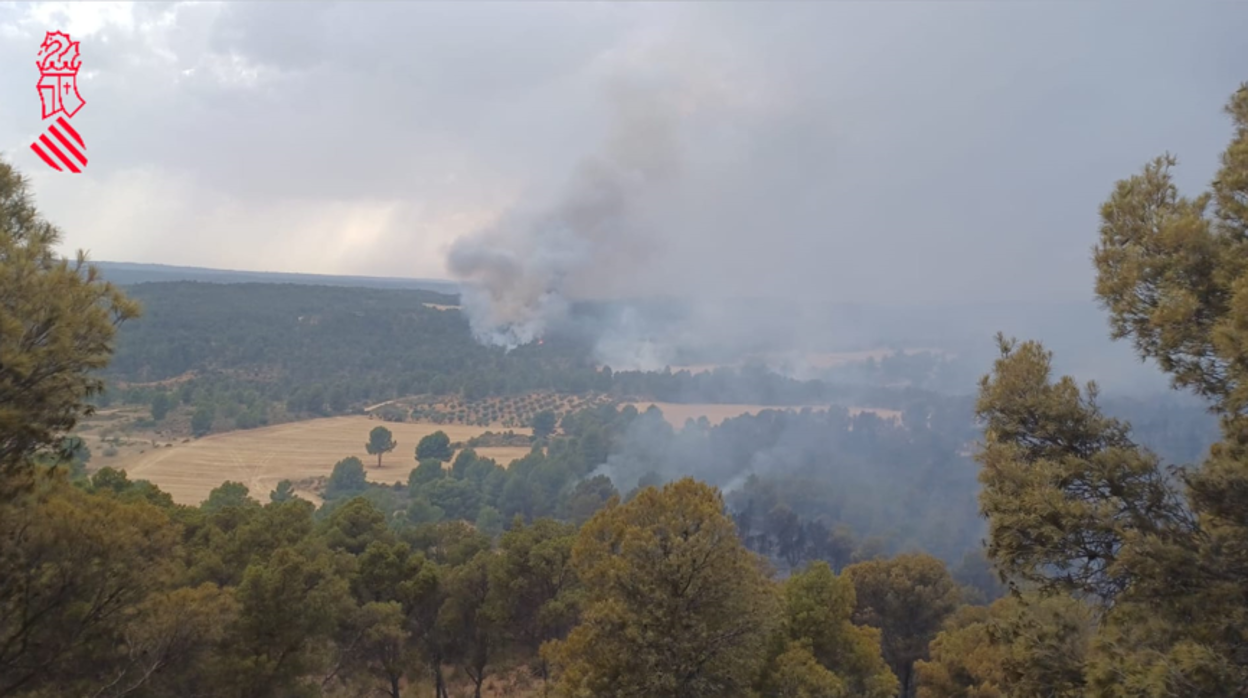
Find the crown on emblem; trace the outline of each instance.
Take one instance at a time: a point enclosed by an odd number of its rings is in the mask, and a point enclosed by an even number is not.
[[[42,75],[69,75],[76,76],[81,66],[81,59],[79,55],[79,42],[71,40],[70,36],[60,31],[46,32],[44,41],[41,45],[37,64]]]

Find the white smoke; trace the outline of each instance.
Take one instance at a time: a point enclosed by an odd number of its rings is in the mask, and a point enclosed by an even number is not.
[[[552,204],[533,213],[514,211],[499,224],[456,241],[449,252],[448,269],[465,283],[462,304],[478,341],[510,348],[539,339],[549,326],[566,315],[570,297],[598,292],[623,279],[649,257],[656,243],[648,212],[661,182],[675,174],[677,109],[669,89],[635,82],[615,82],[611,93],[612,121],[606,143],[577,167],[565,191]]]
[[[593,356],[598,363],[609,366],[616,370],[656,371],[672,365],[676,358],[676,350],[670,334],[660,334],[662,328],[652,327],[634,307],[624,307],[616,318],[600,330],[593,349]]]

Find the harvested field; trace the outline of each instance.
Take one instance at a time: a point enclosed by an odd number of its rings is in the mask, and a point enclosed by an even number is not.
[[[420,438],[439,430],[444,431],[453,442],[463,441],[486,431],[483,427],[421,423],[388,423],[362,416],[344,416],[289,423],[250,430],[235,431],[112,458],[92,458],[91,468],[107,465],[125,469],[132,479],[148,479],[171,494],[178,503],[196,504],[204,500],[212,489],[229,480],[245,483],[258,500],[267,501],[268,494],[282,478],[296,481],[327,477],[337,461],[349,456],[357,456],[364,462],[369,480],[386,483],[404,481],[415,464],[414,450]],[[376,467],[376,457],[368,455],[364,447],[369,431],[377,425],[384,425],[393,432],[398,448],[385,456],[381,468]],[[492,458],[504,465],[528,453],[528,448],[509,446],[476,449],[480,455]]]
[[[806,406],[784,406],[741,404],[722,404],[690,403],[686,404],[655,402],[629,402],[641,412],[653,405],[659,408],[668,422],[679,429],[689,419],[697,420],[704,415],[713,426],[727,419],[747,414],[756,414],[765,410],[801,410]],[[900,411],[874,408],[851,407],[849,410],[852,416],[864,412],[872,412],[885,419],[900,420]]]

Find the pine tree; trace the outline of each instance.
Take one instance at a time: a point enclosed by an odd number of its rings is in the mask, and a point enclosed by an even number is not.
[[[1072,379],[1051,377],[1051,355],[1035,342],[1001,341],[1001,357],[982,383],[977,410],[985,425],[981,505],[990,525],[989,554],[1003,574],[1045,593],[1068,593],[1091,604],[1098,620],[1083,670],[1090,696],[1242,695],[1248,692],[1248,593],[1248,334],[1248,88],[1245,84],[1227,105],[1236,130],[1211,191],[1191,199],[1180,195],[1170,173],[1176,159],[1168,155],[1154,160],[1138,175],[1119,182],[1101,212],[1100,241],[1095,251],[1097,294],[1108,311],[1114,337],[1131,341],[1140,357],[1153,360],[1172,377],[1173,386],[1201,395],[1221,418],[1222,438],[1202,464],[1168,473],[1155,455],[1131,441],[1129,426],[1101,414],[1094,383],[1081,390]]]
[[[62,238],[58,229],[39,215],[25,179],[7,163],[0,159],[0,503],[29,487],[32,457],[41,450],[54,447],[79,418],[90,413],[89,398],[102,392],[103,382],[96,371],[105,366],[112,353],[116,325],[138,315],[138,306],[112,285],[103,280],[81,252],[72,260],[59,258],[53,248]]]

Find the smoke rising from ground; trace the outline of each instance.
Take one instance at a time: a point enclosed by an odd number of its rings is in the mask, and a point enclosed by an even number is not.
[[[952,425],[939,432],[923,426],[907,426],[869,414],[853,416],[843,408],[797,412],[770,412],[733,419],[716,426],[692,423],[674,430],[656,410],[640,414],[616,439],[611,454],[588,477],[607,476],[621,493],[627,494],[635,487],[689,477],[720,487],[732,508],[759,493],[757,486],[750,492],[750,480],[779,489],[786,505],[805,518],[829,517],[832,522],[848,524],[857,536],[885,536],[896,550],[917,547],[954,561],[978,544],[984,529],[975,507],[977,466],[962,451],[973,430],[966,400],[943,405],[964,418],[932,421]]]
[[[793,375],[814,376],[804,354],[882,348],[936,347],[987,368],[997,330],[1059,346],[1066,335],[1081,338],[1066,353],[1081,379],[1103,377],[1134,391],[1155,372],[1132,362],[1129,346],[1110,346],[1102,317],[1088,299],[1092,273],[1086,251],[1095,237],[1097,208],[1112,185],[1162,149],[1177,148],[1196,187],[1211,169],[1227,125],[1195,115],[1213,114],[1240,77],[1214,77],[1175,43],[1174,55],[1156,55],[1151,34],[1123,30],[1116,12],[1094,7],[1062,18],[1031,9],[881,7],[798,4],[784,7],[681,5],[652,10],[656,21],[569,71],[576,95],[556,108],[593,134],[569,129],[565,142],[526,154],[525,186],[545,187],[569,166],[567,152],[587,152],[553,195],[530,194],[491,225],[451,244],[447,267],[465,286],[462,302],[479,341],[508,348],[530,342],[569,320],[592,339],[596,360],[615,369],[659,370],[665,365],[728,363],[782,354]],[[573,304],[586,299],[649,299],[672,298],[688,310],[680,323],[657,322],[647,313],[612,312],[608,322],[576,315]],[[1160,66],[1180,66],[1186,82],[1183,117],[1163,117],[1142,101]],[[987,318],[975,305],[982,300],[1022,303],[1044,299],[1054,313],[1093,317],[1095,332],[1078,335],[1016,303]],[[1051,41],[1073,31],[1092,40],[1079,44],[1081,62],[1053,64]],[[1208,37],[1210,27],[1178,14],[1157,19],[1158,32],[1180,26],[1187,37]],[[1124,76],[1107,93],[1084,63]],[[1098,95],[1072,120],[1071,90]],[[888,41],[869,40],[870,32],[888,25]],[[540,158],[563,147],[557,166]]]
[[[462,302],[475,336],[484,343],[510,348],[534,341],[568,313],[571,294],[596,293],[612,278],[630,274],[653,253],[656,242],[645,216],[659,186],[677,174],[676,104],[660,86],[618,82],[610,92],[611,122],[609,134],[599,151],[580,162],[564,190],[550,206],[533,211],[519,210],[509,213],[499,224],[454,242],[447,262],[452,273],[466,282]]]

